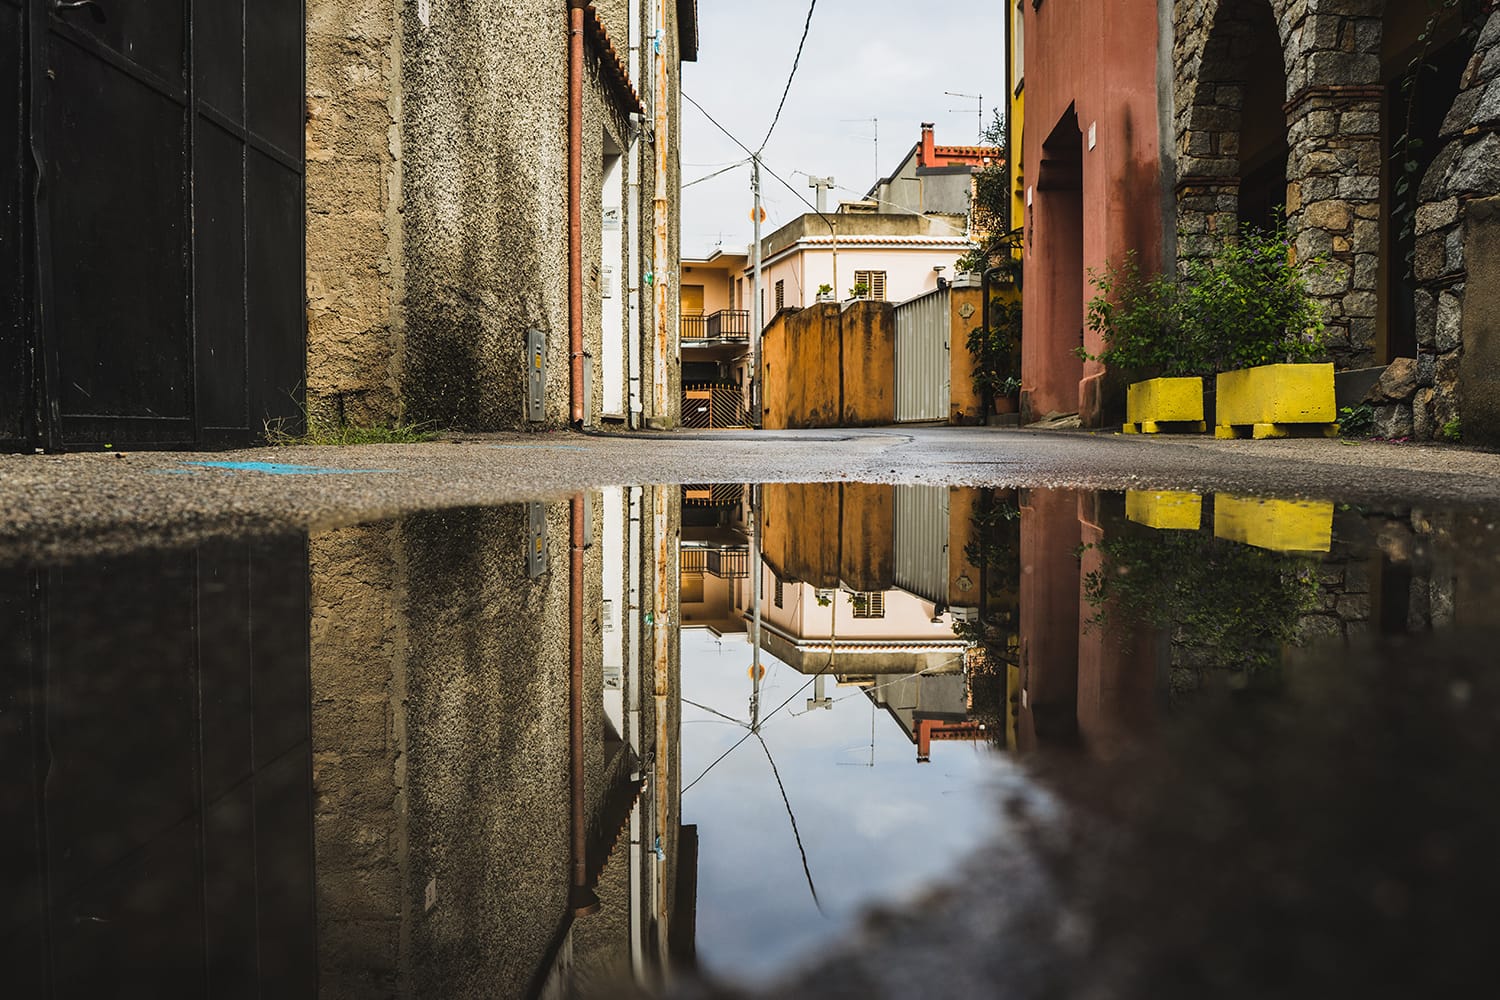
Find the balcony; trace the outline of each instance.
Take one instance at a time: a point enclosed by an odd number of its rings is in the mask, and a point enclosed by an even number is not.
[[[708,315],[694,314],[681,316],[680,338],[683,346],[712,345],[726,343],[748,343],[750,331],[750,313],[745,310],[731,310],[725,309]]]

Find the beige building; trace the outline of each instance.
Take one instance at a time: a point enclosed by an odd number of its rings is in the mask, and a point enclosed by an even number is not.
[[[469,430],[587,424],[671,425],[678,419],[677,314],[680,63],[697,57],[696,4],[637,0],[522,0],[507,2],[309,0],[307,42],[307,194],[308,404],[311,414],[365,423],[405,418]],[[570,80],[571,18],[581,21],[582,75],[576,88]],[[578,192],[570,198],[570,120],[577,126]],[[579,212],[578,241],[570,245],[570,214]]]

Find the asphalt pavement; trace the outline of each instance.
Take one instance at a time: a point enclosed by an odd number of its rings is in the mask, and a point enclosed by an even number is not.
[[[624,434],[563,432],[450,435],[422,444],[337,447],[296,446],[207,453],[110,451],[59,455],[0,455],[0,560],[62,559],[113,550],[262,531],[326,529],[428,509],[559,498],[581,489],[615,484],[826,481],[1215,491],[1377,503],[1478,504],[1500,508],[1500,454],[1465,447],[1315,439],[1219,441],[1204,437],[1142,437],[1103,432],[934,427],[889,427],[845,430],[686,432]]]

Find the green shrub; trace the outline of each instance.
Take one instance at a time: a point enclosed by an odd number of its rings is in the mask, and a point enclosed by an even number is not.
[[[1372,405],[1368,403],[1361,403],[1356,405],[1341,408],[1339,412],[1339,432],[1341,436],[1353,438],[1367,438],[1373,434],[1375,413]]]
[[[1442,440],[1452,443],[1460,443],[1462,439],[1461,419],[1455,417],[1444,424],[1439,433]]]
[[[1323,354],[1323,323],[1321,306],[1309,293],[1301,270],[1292,263],[1290,245],[1285,230],[1268,232],[1248,226],[1213,258],[1186,261],[1180,280],[1143,274],[1134,251],[1120,264],[1090,274],[1098,292],[1087,308],[1089,328],[1102,336],[1107,347],[1097,356],[1079,348],[1079,356],[1144,377],[1206,375],[1269,363],[1313,361]]]
[[[982,395],[988,391],[996,397],[1008,397],[1020,389],[1018,349],[1022,330],[1022,308],[1020,302],[992,301],[987,340],[984,326],[973,328],[967,336],[967,348],[974,363],[972,373],[975,390]]]

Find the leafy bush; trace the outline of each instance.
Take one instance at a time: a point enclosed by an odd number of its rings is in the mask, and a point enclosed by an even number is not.
[[[987,392],[996,397],[1006,397],[1014,394],[1020,388],[1018,351],[1022,329],[1022,308],[1020,302],[991,301],[987,339],[984,326],[973,328],[967,338],[967,348],[974,363],[972,372],[975,390],[982,395]]]
[[[1323,325],[1321,306],[1309,293],[1301,270],[1291,262],[1290,245],[1285,229],[1269,232],[1246,226],[1235,241],[1223,246],[1215,258],[1189,260],[1178,282],[1164,275],[1145,276],[1133,251],[1121,264],[1090,274],[1099,293],[1089,302],[1088,327],[1102,336],[1107,346],[1098,356],[1079,349],[1080,356],[1143,376],[1204,376],[1268,363],[1313,361],[1323,354]]]
[[[1339,432],[1342,437],[1361,438],[1369,437],[1373,434],[1375,416],[1374,407],[1368,403],[1361,403],[1356,405],[1343,407],[1339,412]]]

